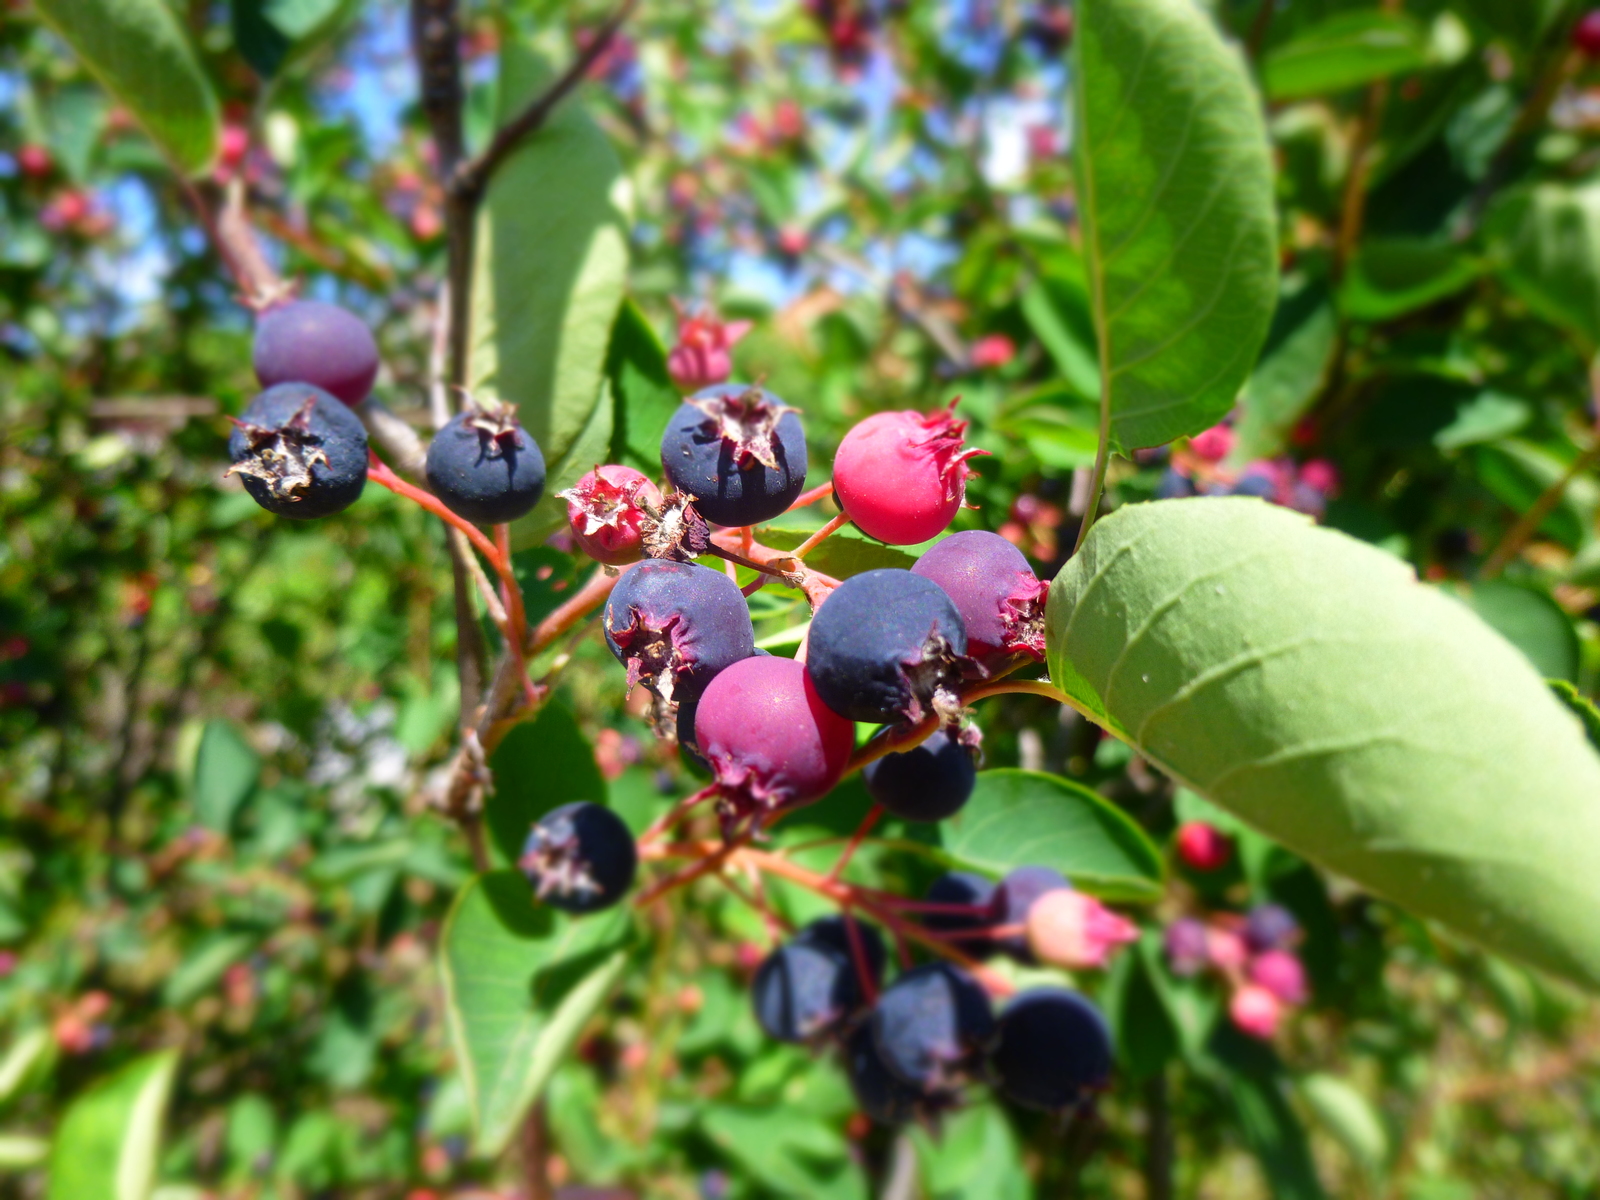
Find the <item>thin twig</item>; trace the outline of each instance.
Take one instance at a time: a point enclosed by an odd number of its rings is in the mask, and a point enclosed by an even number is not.
[[[540,129],[555,109],[578,84],[597,60],[605,53],[619,30],[637,6],[638,0],[624,0],[611,17],[595,31],[594,36],[558,79],[494,134],[489,145],[473,159],[460,164],[448,178],[450,194],[475,206],[486,190],[495,172],[522,141]]]
[[[851,522],[849,516],[842,511],[821,528],[807,538],[792,553],[792,557],[798,560],[803,560],[804,556],[832,534]]]
[[[1567,488],[1580,474],[1600,463],[1600,436],[1595,443],[1575,460],[1564,474],[1541,494],[1530,508],[1507,532],[1486,560],[1479,573],[1480,582],[1496,578],[1536,532],[1561,501]]]

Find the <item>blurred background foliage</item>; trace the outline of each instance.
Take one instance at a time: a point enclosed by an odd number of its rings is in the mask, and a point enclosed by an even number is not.
[[[421,799],[451,753],[457,708],[448,562],[440,526],[376,487],[342,516],[306,526],[267,518],[223,472],[228,419],[252,393],[249,323],[181,185],[144,137],[23,2],[0,18],[0,1194],[53,1196],[119,1096],[172,1088],[156,1174],[161,1199],[525,1195],[524,1159],[539,1157],[556,1185],[651,1197],[1144,1196],[1151,1152],[1171,1154],[1181,1196],[1576,1197],[1600,1194],[1600,1010],[1563,987],[1448,940],[1202,808],[1068,711],[1024,695],[990,701],[983,713],[987,764],[1053,770],[1099,790],[1163,841],[1181,819],[1215,819],[1238,837],[1237,863],[1218,876],[1175,867],[1145,943],[1096,984],[1120,1032],[1120,1081],[1095,1112],[1064,1127],[979,1104],[934,1137],[867,1129],[836,1067],[759,1036],[745,988],[766,936],[755,915],[710,883],[658,911],[621,987],[550,1082],[543,1137],[489,1160],[469,1153],[469,1111],[442,1021],[436,935],[470,863],[457,833]],[[1251,488],[1388,550],[1462,596],[1551,676],[1592,697],[1600,667],[1600,485],[1590,359],[1600,341],[1600,70],[1572,44],[1579,6],[1565,0],[1217,1],[1214,12],[1260,70],[1277,157],[1285,295],[1230,433],[1114,463],[1110,500]],[[816,465],[866,412],[960,401],[983,457],[960,526],[1001,530],[1051,575],[1071,549],[1094,455],[1098,372],[1070,169],[1072,6],[1044,0],[691,0],[644,4],[578,95],[623,162],[631,265],[614,345],[676,337],[681,306],[754,321],[735,366],[804,411]],[[235,0],[179,10],[223,103],[221,153],[198,192],[241,188],[283,274],[369,320],[385,353],[378,397],[420,426],[443,244],[442,202],[416,97],[405,7],[390,0]],[[502,787],[602,798],[642,820],[693,783],[674,752],[655,743],[603,646],[579,642],[554,708],[501,750]],[[1180,914],[1233,912],[1270,898],[1299,917],[1314,995],[1270,1047],[1231,1029],[1215,986],[1169,974],[1158,928]],[[607,12],[602,6],[513,0],[463,13],[471,139],[490,133],[500,49],[510,42],[565,62]],[[648,464],[671,391],[614,357],[615,456]],[[560,540],[523,553],[536,617],[580,576]],[[847,789],[795,821],[797,838],[848,832],[861,802]],[[799,601],[760,592],[757,631],[781,651]],[[865,881],[919,885],[915,865],[887,853],[866,858]],[[1520,545],[1504,539],[1543,492],[1550,509]]]

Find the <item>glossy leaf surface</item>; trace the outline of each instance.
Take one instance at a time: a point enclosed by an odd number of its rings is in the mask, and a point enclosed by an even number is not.
[[[48,1200],[85,1200],[88,1196],[108,1200],[147,1200],[154,1187],[163,1120],[178,1063],[176,1051],[164,1051],[138,1059],[95,1085],[71,1105],[55,1135],[50,1152]]]

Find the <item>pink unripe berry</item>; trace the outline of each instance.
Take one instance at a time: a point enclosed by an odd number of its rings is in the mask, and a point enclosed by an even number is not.
[[[1206,929],[1206,955],[1212,966],[1225,973],[1232,973],[1243,969],[1249,958],[1249,948],[1243,937],[1233,930],[1218,926],[1211,926]]]
[[[1332,493],[1337,491],[1339,486],[1339,476],[1337,468],[1330,462],[1324,459],[1313,459],[1302,465],[1299,471],[1300,482],[1323,493]]]
[[[567,501],[567,513],[573,537],[581,549],[597,562],[615,566],[627,565],[643,558],[642,522],[645,517],[644,504],[660,510],[663,498],[657,486],[642,473],[627,466],[613,464],[598,467],[583,476],[570,488],[557,494]]]
[[[1574,28],[1572,38],[1575,48],[1588,58],[1600,58],[1600,10],[1592,10],[1583,17]]]
[[[37,144],[26,144],[17,151],[16,160],[18,168],[23,175],[32,178],[41,178],[49,174],[53,167],[52,157],[46,148]]]
[[[1070,969],[1101,968],[1118,946],[1137,940],[1138,930],[1134,924],[1106,907],[1097,900],[1077,890],[1057,889],[1046,893],[1033,903],[1026,920],[1026,934],[1029,946],[1039,962]]]
[[[1015,355],[1015,344],[1008,336],[1001,334],[983,336],[972,344],[970,352],[970,362],[975,369],[986,369],[1002,367],[1011,362]]]
[[[1284,1014],[1282,1004],[1271,992],[1262,987],[1248,984],[1234,991],[1230,1000],[1229,1009],[1230,1017],[1236,1027],[1249,1036],[1264,1040],[1273,1038]]]
[[[723,829],[730,834],[747,820],[754,828],[778,810],[818,800],[836,784],[847,766],[854,746],[854,723],[829,709],[817,694],[804,666],[792,659],[770,656],[744,658],[719,672],[699,701],[694,724],[696,745],[712,771]]]
[[[964,502],[966,480],[972,473],[967,460],[985,451],[964,448],[963,437],[968,424],[954,417],[954,401],[948,409],[926,414],[909,411],[875,413],[847,432],[835,457],[833,479],[837,496],[850,519],[869,536],[892,545],[911,545],[932,538],[946,528]]]
[[[1266,990],[1284,1004],[1297,1005],[1305,1002],[1308,992],[1304,968],[1298,957],[1288,951],[1270,950],[1255,957],[1250,963],[1248,972],[1251,982]]]
[[[1218,424],[1191,438],[1189,448],[1196,456],[1207,461],[1216,462],[1224,458],[1232,448],[1234,440],[1233,430],[1225,424]]]
[[[732,371],[731,348],[753,327],[750,321],[722,322],[709,312],[687,317],[680,308],[679,339],[667,356],[667,368],[674,385],[687,394],[727,381]]]
[[[1175,975],[1186,976],[1197,974],[1208,963],[1208,932],[1203,922],[1191,917],[1177,919],[1168,926],[1164,934],[1164,947],[1170,968]]]
[[[248,130],[243,126],[229,123],[223,126],[218,141],[218,157],[221,164],[226,167],[235,167],[243,160],[249,148],[250,138]]]
[[[1187,865],[1197,871],[1208,872],[1220,869],[1230,861],[1232,854],[1232,840],[1215,827],[1204,821],[1191,821],[1179,826],[1176,837],[1176,847],[1179,858]]]

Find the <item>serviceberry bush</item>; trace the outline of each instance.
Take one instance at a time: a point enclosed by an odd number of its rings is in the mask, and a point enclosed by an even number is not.
[[[174,7],[151,0],[34,0],[1,36],[0,346],[14,370],[0,399],[0,1096],[7,1194],[53,1196],[1029,1196],[1589,1194],[1600,1177],[1588,1076],[1600,959],[1597,430],[1593,387],[1595,17],[1565,3],[1394,6],[1140,0],[655,4]]]

